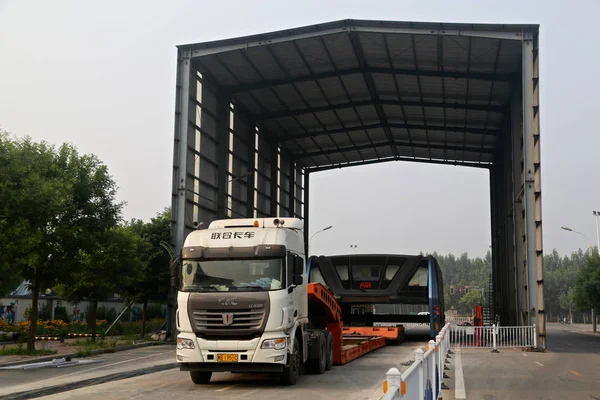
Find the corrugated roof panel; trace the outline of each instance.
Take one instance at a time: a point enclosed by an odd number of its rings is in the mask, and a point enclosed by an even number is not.
[[[372,75],[375,86],[379,94],[379,98],[397,98],[397,92],[393,76],[394,75],[388,74],[373,73]]]
[[[444,111],[442,108],[426,107],[424,112],[425,118],[424,116],[424,121],[427,121],[428,124],[439,125],[443,125],[444,123]]]
[[[386,140],[387,138],[385,131],[383,128],[370,128],[372,129],[367,129],[366,131],[368,135],[373,142],[377,142]]]
[[[423,117],[423,112],[422,107],[418,106],[405,106],[403,107],[404,111],[404,117],[406,117],[402,120],[411,123],[409,122],[414,122],[423,121],[424,115]]]
[[[277,43],[270,45],[271,51],[279,63],[284,69],[288,75],[293,77],[298,76],[306,76],[310,74],[310,71],[302,59],[292,42],[284,42],[280,43]]]
[[[473,72],[478,72],[493,73],[495,68],[496,58],[498,51],[498,46],[501,40],[473,37],[471,44],[471,65],[470,70]]]
[[[264,110],[270,112],[279,112],[286,111],[285,105],[281,101],[274,93],[271,89],[265,89],[259,89],[252,91],[252,96],[254,96],[256,100],[262,104]]]
[[[336,116],[336,115],[333,110],[329,110],[327,111],[319,112],[315,113],[315,114],[319,121],[329,129],[337,129],[342,127],[339,120]]]
[[[287,109],[293,110],[304,109],[305,105],[300,96],[297,90],[292,87],[292,85],[280,85],[273,88],[273,90],[278,96],[281,101],[285,104]],[[276,112],[281,111],[274,109],[270,109],[266,112]]]
[[[259,68],[262,76],[267,80],[278,79],[283,79],[288,75],[280,67],[275,59],[270,52],[267,47],[255,47],[248,49],[245,53],[251,63]]]
[[[403,107],[399,105],[389,105],[387,104],[382,106],[383,109],[386,116],[388,120],[388,122],[391,122],[404,121],[405,119],[403,112]]]
[[[365,82],[362,74],[358,73],[359,74],[346,75],[342,77],[342,80],[352,100],[353,101],[369,100],[371,97],[369,93],[368,88]]]
[[[332,64],[327,54],[325,47],[319,37],[315,37],[299,40],[296,43],[305,61],[310,64],[310,67],[314,73],[330,72],[335,70],[335,65]]]
[[[415,43],[416,57],[416,64],[420,70],[437,70],[439,63],[438,64],[437,36],[422,35],[414,38]]]
[[[323,106],[327,105],[327,102],[318,86],[315,81],[309,81],[305,82],[301,82],[296,84],[297,89],[301,95],[310,107],[316,107]]]
[[[517,71],[520,71],[521,65],[521,51],[522,41],[504,41],[501,48],[499,57],[503,61],[498,63],[497,71],[501,73],[509,73]]]
[[[378,149],[362,149],[360,152],[364,158],[366,160],[370,160],[379,158],[378,151]]]
[[[231,74],[228,70],[224,69],[222,64],[216,59],[213,55],[212,57],[206,57],[199,60],[193,60],[194,67],[198,69],[202,73],[207,73],[215,79],[220,82],[224,85],[233,85],[239,83],[239,81],[237,77]],[[207,79],[208,77],[203,78]]]
[[[452,108],[451,103],[488,105],[504,105],[508,104],[511,88],[508,82],[496,81],[492,87],[490,81],[481,76],[471,79],[435,76],[439,74],[468,71],[486,73],[493,77],[495,61],[498,54],[498,73],[520,73],[521,41],[503,41],[498,53],[498,39],[440,35],[416,35],[397,33],[368,32],[369,28],[402,27],[406,29],[428,26],[434,31],[447,27],[477,30],[520,31],[538,28],[479,25],[423,24],[375,21],[340,21],[333,23],[212,43],[195,45],[186,47],[201,51],[222,46],[240,46],[239,50],[223,47],[224,51],[211,55],[194,57],[193,66],[204,65],[207,69],[205,78],[236,91],[232,99],[239,108],[264,117],[259,119],[261,128],[279,136],[302,135],[307,130],[318,131],[381,123],[373,105],[359,107],[360,118],[352,108],[338,109],[334,112],[325,109],[329,103],[336,104],[370,101],[371,97],[362,73],[347,74],[347,70],[359,67],[350,39],[352,35],[357,35],[368,65],[375,68],[389,68],[388,49],[393,67],[414,71],[397,77],[401,101],[446,102],[450,107],[427,106],[424,113],[421,106],[404,106],[404,113],[399,105],[383,105],[388,122],[436,125],[448,125],[448,132],[432,128],[426,133],[421,129],[410,129],[411,137],[406,129],[392,128],[394,139],[401,141],[428,141],[438,147],[444,143],[456,147],[466,146],[472,148],[495,146],[497,139],[491,135],[464,134],[463,127],[496,129],[506,116],[498,112],[456,109]],[[380,72],[372,74],[378,99],[397,101],[398,95],[393,75]],[[274,121],[264,121],[265,114],[285,114],[286,108],[297,111],[318,107],[317,118],[309,113],[296,117],[305,127],[299,126],[293,117],[280,117]],[[340,146],[349,147],[353,142],[343,132],[330,137],[325,136],[314,139],[323,143],[332,139]],[[370,136],[375,143],[387,140],[383,128],[377,128]],[[351,132],[355,143],[370,143],[364,132]],[[316,74],[322,74],[319,80],[320,87],[311,79],[307,62]],[[315,36],[322,29],[340,29],[339,33]],[[302,144],[314,150],[318,148],[311,139],[301,139]],[[290,40],[292,34],[311,33],[313,37]],[[435,156],[451,157],[450,150],[438,149]],[[371,157],[358,152],[349,152],[348,157]],[[331,163],[331,157],[318,156],[318,162]],[[298,91],[293,88],[287,76],[294,77]],[[352,23],[361,26],[361,30],[351,31]],[[263,88],[269,85],[276,88],[275,93]],[[282,147],[291,148],[290,142],[283,142]],[[342,70],[341,77],[336,76],[336,68]],[[388,157],[392,155],[390,147],[386,147]],[[419,79],[415,75],[419,71],[424,72]],[[463,157],[459,150],[455,157]],[[471,157],[479,157],[476,150]],[[416,67],[413,52],[417,54]],[[439,60],[439,49],[443,59]]]
[[[413,59],[413,48],[411,35],[388,35],[387,38],[388,46],[393,67],[395,68],[408,69],[414,69],[415,67]]]
[[[362,156],[362,151],[356,151],[352,150],[354,151],[347,151],[343,153],[348,161],[350,162],[357,161],[363,161],[364,159],[363,154]]]
[[[325,93],[330,103],[335,105],[336,104],[346,103],[349,101],[348,97],[345,92],[344,88],[339,77],[334,77],[332,78],[322,79],[318,81],[321,87]]]
[[[442,39],[442,48],[443,66],[449,65],[443,69],[446,71],[455,71],[466,72],[468,68],[469,38],[465,37],[444,36]]]
[[[253,66],[244,55],[244,53],[234,52],[227,52],[215,56],[220,60],[221,68],[226,68],[233,74],[234,74],[238,81],[242,83],[248,83],[261,82],[262,80],[258,70],[261,66]]]
[[[365,106],[356,107],[356,110],[358,114],[359,114],[361,119],[365,124],[369,124],[374,122],[379,121],[379,120],[376,109],[373,105],[367,105]]]
[[[295,117],[296,120],[300,123],[304,130],[310,132],[317,131],[321,131],[324,129],[319,122],[313,114],[302,114]]]
[[[237,93],[234,98],[234,102],[241,105],[251,113],[259,114],[264,112],[262,105],[252,96],[247,92],[243,92],[241,93]]]
[[[402,75],[396,75],[396,78],[401,98],[404,100],[420,100],[419,85],[418,81],[416,76]]]
[[[360,121],[358,119],[356,112],[353,108],[342,108],[344,109],[339,109],[338,108],[337,113],[344,123],[345,126],[347,127],[360,125]]]
[[[386,50],[386,46],[384,40],[384,35],[379,33],[363,33],[358,34],[359,41],[368,66],[373,67],[389,67],[390,65]]]
[[[355,68],[359,66],[358,60],[356,59],[349,35],[345,32],[341,34],[323,36],[322,39],[333,60],[334,63],[338,70],[341,70]]]

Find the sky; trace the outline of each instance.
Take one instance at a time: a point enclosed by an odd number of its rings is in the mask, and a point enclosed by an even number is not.
[[[545,252],[555,248],[563,254],[596,242],[596,228],[592,210],[600,208],[600,174],[598,154],[600,135],[591,118],[600,110],[600,92],[597,18],[600,12],[599,1],[466,1],[350,0],[256,1],[54,1],[0,0],[0,129],[57,144],[68,141],[85,153],[95,153],[107,164],[119,186],[119,200],[126,200],[125,218],[149,218],[171,203],[176,45],[228,38],[348,18],[440,22],[489,23],[540,23],[540,85],[543,235]],[[403,163],[386,163],[317,173],[311,179],[311,233],[330,224],[334,228],[313,237],[314,252],[327,254],[351,252],[350,245],[357,245],[356,252],[437,252],[483,256],[490,246],[489,172],[461,167]],[[590,239],[560,229],[563,225],[579,231]]]

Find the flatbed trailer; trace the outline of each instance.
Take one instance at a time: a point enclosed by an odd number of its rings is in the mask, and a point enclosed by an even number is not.
[[[391,342],[399,343],[404,340],[404,327],[344,327],[342,317],[342,309],[332,293],[320,283],[308,283],[308,298],[310,318],[320,322],[321,326],[325,323],[325,328],[332,333],[334,348],[333,359],[335,365],[343,365],[368,353],[385,346]]]

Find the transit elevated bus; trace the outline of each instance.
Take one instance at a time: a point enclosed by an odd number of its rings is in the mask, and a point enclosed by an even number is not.
[[[307,268],[310,282],[320,282],[333,293],[342,308],[342,316],[345,326],[373,326],[378,323],[390,324],[415,323],[429,324],[431,338],[435,337],[444,325],[444,305],[442,272],[434,256],[385,254],[371,254],[354,255],[314,256],[309,258]],[[383,314],[376,313],[374,309],[396,304],[410,306],[421,312],[410,313],[406,311],[407,307],[400,307],[400,311],[391,310]]]

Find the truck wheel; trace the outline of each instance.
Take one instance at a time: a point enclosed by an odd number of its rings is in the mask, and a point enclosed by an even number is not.
[[[330,370],[333,368],[334,348],[333,337],[330,331],[325,331],[326,341],[326,361],[325,370]]]
[[[300,347],[298,341],[297,335],[294,340],[293,348],[293,352],[288,355],[288,365],[284,366],[284,370],[281,374],[281,382],[285,385],[295,385],[299,374],[301,363]]]
[[[198,371],[190,371],[190,377],[194,384],[205,384],[209,383],[212,376],[212,372]]]
[[[307,363],[309,368],[310,373],[317,374],[323,374],[326,368],[327,351],[327,347],[326,336],[322,330],[310,345],[316,346],[317,358],[309,359]]]

